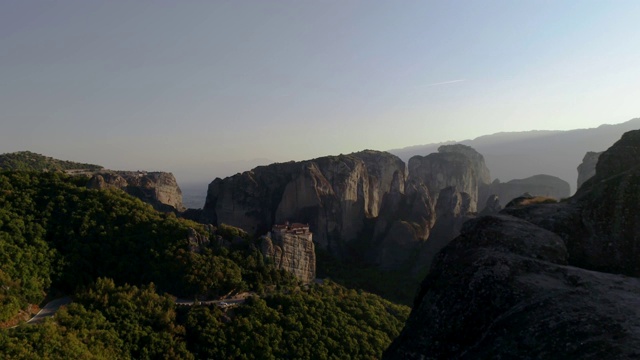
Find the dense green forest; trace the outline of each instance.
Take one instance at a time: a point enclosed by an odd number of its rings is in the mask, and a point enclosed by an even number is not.
[[[12,172],[0,173],[0,323],[11,319],[31,304],[41,303],[47,295],[56,292],[71,295],[74,301],[42,325],[21,325],[16,328],[0,330],[0,354],[7,358],[174,358],[178,359],[199,358],[233,359],[242,358],[377,358],[399,332],[408,314],[408,307],[395,305],[374,295],[350,290],[332,283],[302,286],[291,274],[274,268],[257,250],[254,240],[238,229],[226,226],[211,230],[199,224],[155,211],[151,206],[118,190],[94,190],[85,188],[86,179],[57,173]],[[215,305],[175,307],[174,297],[209,298],[240,291],[252,291],[255,295],[243,304],[229,309],[219,309]],[[195,245],[188,237],[196,232],[213,240]]]
[[[92,164],[81,163],[56,159],[28,151],[21,151],[19,152],[0,154],[0,170],[33,171],[59,171],[79,169],[95,171],[102,169],[103,167],[98,165]]]

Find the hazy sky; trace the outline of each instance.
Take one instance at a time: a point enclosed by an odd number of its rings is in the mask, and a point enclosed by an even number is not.
[[[500,131],[583,128],[624,121],[640,116],[640,1],[351,1],[347,0],[247,1],[63,1],[3,0],[0,5],[0,153],[29,150],[64,159],[97,163],[113,169],[174,171],[179,181],[210,180],[215,176],[227,176],[228,167],[244,160],[248,170],[253,159],[298,160],[371,148],[381,150],[448,140],[461,140]]]

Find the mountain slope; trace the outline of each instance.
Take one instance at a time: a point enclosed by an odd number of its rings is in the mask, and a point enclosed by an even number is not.
[[[0,154],[0,170],[40,171],[54,171],[77,170],[83,170],[94,171],[101,170],[103,167],[99,165],[81,163],[56,159],[28,151],[21,151],[19,152]]]

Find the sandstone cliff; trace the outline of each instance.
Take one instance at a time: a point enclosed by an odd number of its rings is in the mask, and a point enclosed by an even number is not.
[[[415,258],[415,254],[419,251],[421,244],[429,238],[430,231],[435,221],[435,214],[432,201],[425,185],[420,182],[406,182],[404,194],[402,190],[400,175],[395,178],[390,192],[384,195],[379,216],[376,221],[372,239],[367,248],[368,258],[375,264],[384,269],[394,269],[406,264]]]
[[[478,190],[479,186],[486,184],[490,181],[489,172],[484,163],[483,157],[470,147],[462,145],[448,145],[446,146],[441,146],[438,153],[433,153],[426,156],[415,156],[410,159],[408,164],[409,172],[409,178],[414,179],[418,179],[426,185],[430,192],[431,197],[437,202],[440,191],[445,188],[453,186],[459,191],[466,193],[470,196],[469,211],[476,212],[478,201]]]
[[[595,176],[584,184],[573,198],[561,203],[509,207],[497,215],[481,217],[464,225],[460,235],[439,253],[415,300],[414,308],[405,328],[385,354],[385,359],[538,358],[629,358],[640,354],[640,279],[625,276],[640,276],[640,180],[640,130],[626,134],[599,158]]]
[[[209,186],[207,198],[203,212],[203,221],[218,224],[225,223],[242,228],[252,234],[266,233],[273,224],[291,221],[309,223],[317,244],[335,254],[342,254],[344,245],[355,239],[365,226],[365,220],[378,215],[384,194],[389,192],[395,172],[403,181],[406,176],[405,164],[396,157],[385,152],[364,151],[347,155],[331,156],[300,162],[293,162],[264,166],[224,179],[215,179]]]
[[[173,174],[164,172],[124,171],[117,171],[103,170],[92,174],[87,186],[95,189],[118,188],[150,204],[159,211],[172,212],[179,212],[184,210],[182,203],[182,193]]]
[[[272,260],[277,268],[291,272],[304,283],[310,283],[315,280],[316,264],[315,247],[310,233],[303,233],[299,234],[291,233],[278,233],[274,232],[262,237],[261,250],[264,256]]]

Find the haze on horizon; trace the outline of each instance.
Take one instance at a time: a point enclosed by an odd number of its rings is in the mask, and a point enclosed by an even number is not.
[[[463,140],[497,132],[534,130],[568,130],[623,122],[639,116],[637,101],[640,96],[640,47],[632,40],[639,38],[640,1],[561,1],[315,1],[121,1],[60,1],[7,1],[0,3],[0,125],[0,153],[28,150],[67,160],[96,163],[112,169],[172,171],[180,182],[208,181],[240,166],[247,169],[264,162],[298,160],[368,149],[382,150],[452,140]]]

